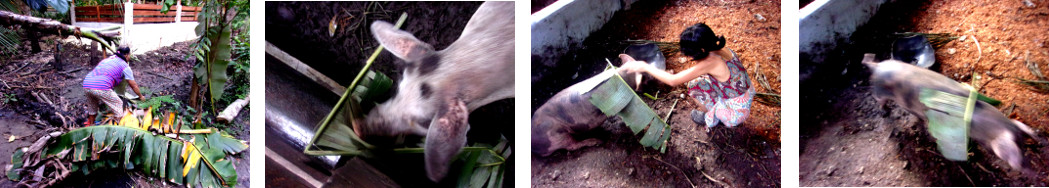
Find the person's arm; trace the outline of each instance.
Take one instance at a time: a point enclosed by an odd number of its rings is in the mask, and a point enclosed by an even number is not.
[[[132,90],[138,95],[140,99],[145,100],[145,98],[140,92],[139,88],[137,84],[134,80],[127,80],[129,85],[130,87],[131,85]]]
[[[644,72],[646,72],[658,80],[666,84],[673,86],[681,85],[702,75],[704,72],[698,68],[694,66],[682,71],[675,74],[672,74],[663,70],[658,69],[653,66],[649,65],[644,67]]]
[[[138,86],[134,79],[133,72],[130,68],[131,67],[127,67],[122,70],[122,72],[125,80],[127,81],[129,86],[131,86],[132,90],[138,95],[140,99],[145,100],[145,97],[142,95]]]
[[[675,86],[682,84],[698,77],[706,73],[695,66],[689,68],[683,71],[673,74],[657,68],[642,61],[637,61],[628,55],[622,54],[620,56],[626,63],[621,67],[623,67],[634,72],[646,72],[648,73],[658,80],[668,85]]]

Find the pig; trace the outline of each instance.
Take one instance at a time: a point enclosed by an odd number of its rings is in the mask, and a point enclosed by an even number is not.
[[[910,64],[896,60],[887,60],[875,64],[873,54],[866,54],[862,63],[869,67],[872,73],[870,80],[873,94],[879,105],[885,105],[888,100],[892,100],[917,117],[923,122],[929,122],[924,112],[928,109],[923,103],[919,102],[919,94],[921,89],[932,89],[962,96],[969,96],[969,91],[963,85],[941,74]],[[978,101],[973,112],[969,136],[974,140],[991,149],[997,156],[1005,161],[1014,169],[1022,169],[1023,156],[1017,143],[1025,134],[1034,138],[1034,132],[1026,125],[1018,121],[1009,119],[993,106],[983,101]]]
[[[614,73],[626,78],[636,76],[636,73],[630,73],[623,68],[607,70],[583,81],[575,84],[557,93],[537,109],[532,116],[531,129],[531,149],[534,154],[545,157],[560,149],[571,150],[576,150],[583,147],[594,146],[602,142],[596,138],[581,140],[574,139],[577,134],[590,131],[600,126],[608,117],[589,101],[591,89],[608,80]],[[626,61],[630,56],[620,56]],[[630,85],[631,88],[637,85]]]
[[[367,114],[364,120],[355,120],[354,131],[366,141],[374,137],[425,136],[424,153],[425,166],[428,178],[436,182],[444,178],[452,161],[466,144],[466,134],[470,127],[467,121],[469,112],[495,101],[514,97],[514,2],[484,2],[471,17],[459,38],[443,50],[435,51],[431,45],[421,41],[406,31],[395,29],[392,24],[382,21],[373,22],[370,27],[373,35],[386,50],[404,61],[402,79],[398,81],[396,94],[386,102],[379,104]]]

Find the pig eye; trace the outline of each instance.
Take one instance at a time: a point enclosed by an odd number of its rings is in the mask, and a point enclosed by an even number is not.
[[[425,83],[420,86],[421,97],[425,99],[429,98],[432,92],[432,89],[429,84],[425,84]]]

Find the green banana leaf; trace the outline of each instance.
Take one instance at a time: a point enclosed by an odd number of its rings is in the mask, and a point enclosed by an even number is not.
[[[393,85],[393,81],[387,75],[377,72],[371,71],[367,71],[364,77],[360,80],[360,84],[349,93],[349,98],[343,102],[333,115],[332,120],[326,126],[318,125],[324,129],[320,129],[314,142],[310,144],[305,153],[311,155],[347,155],[356,156],[358,155],[368,157],[372,156],[368,149],[374,149],[374,146],[363,141],[357,135],[352,129],[351,119],[361,119],[360,114],[369,110],[375,106],[374,102],[377,98],[386,94]],[[362,100],[364,103],[370,105],[361,105]]]
[[[198,60],[203,60],[203,66],[196,67],[195,74],[198,79],[204,80],[207,84],[208,93],[211,100],[212,109],[214,110],[215,100],[222,96],[228,77],[226,71],[229,65],[232,49],[230,45],[231,37],[231,27],[212,27],[207,30],[207,38],[205,38],[203,48],[197,53],[203,56],[198,56]]]
[[[503,136],[499,143],[494,146],[482,143],[478,143],[473,146],[475,148],[484,148],[479,150],[464,150],[460,155],[460,160],[464,162],[458,182],[457,187],[467,187],[476,188],[487,187],[489,188],[502,187],[503,179],[503,175],[506,169],[504,163],[512,152],[507,139]]]
[[[968,156],[968,136],[972,113],[977,95],[972,95],[968,97],[959,96],[948,93],[930,89],[922,89],[919,94],[919,101],[930,108],[925,113],[928,119],[927,127],[930,133],[936,140],[940,152],[946,159],[957,161],[966,161]]]
[[[319,124],[313,138],[303,151],[308,155],[342,155],[371,157],[370,149],[374,149],[374,146],[363,141],[352,129],[352,119],[362,119],[360,115],[373,105],[376,98],[384,95],[392,87],[393,81],[382,73],[370,71],[369,68],[383,49],[380,45],[366,62],[364,66],[327,116]],[[408,16],[403,12],[393,28],[400,28]]]
[[[137,103],[136,107],[143,109],[151,107],[155,109],[159,108],[162,104],[167,103],[175,103],[179,102],[177,101],[173,98],[173,95],[163,95],[165,96],[151,97],[147,100]]]
[[[181,185],[207,187],[232,187],[236,185],[237,174],[231,161],[226,159],[227,154],[231,155],[247,150],[248,144],[216,130],[208,134],[184,134],[180,137],[173,138],[160,134],[155,134],[137,127],[115,126],[94,126],[75,129],[51,139],[43,150],[42,158],[54,158],[60,161],[69,161],[72,171],[79,171],[86,174],[101,168],[110,168],[139,169],[146,175],[160,178]],[[9,178],[15,181],[21,181],[22,165],[17,165],[7,172]],[[11,161],[22,161],[22,155],[18,150]],[[199,157],[200,161],[186,160],[182,155]],[[183,175],[183,170],[188,170],[188,174]],[[187,147],[196,148],[193,150],[186,150]],[[190,168],[186,169],[188,163]]]
[[[21,180],[21,173],[18,173],[22,170],[15,170],[17,169],[21,169],[23,165],[23,157],[24,153],[27,148],[26,147],[22,147],[17,149],[16,150],[15,152],[12,156],[11,163],[13,164],[11,169],[8,170],[6,175],[10,180],[15,181]]]
[[[1001,101],[995,99],[985,95],[981,93],[977,93],[977,100],[986,102],[987,103],[997,107],[1001,104]]]
[[[619,75],[614,75],[596,87],[589,91],[591,94],[589,101],[599,109],[607,116],[618,115],[629,128],[636,134],[644,130],[645,132],[639,143],[644,146],[662,150],[666,147],[666,142],[670,137],[670,129],[669,125],[659,118],[657,113],[650,108],[627,84]],[[608,70],[614,71],[615,67],[610,64]]]
[[[455,187],[470,187],[475,188],[482,187],[491,188],[502,187],[506,168],[506,160],[513,152],[508,140],[505,136],[501,136],[499,142],[493,146],[493,145],[485,143],[476,143],[471,146],[463,148],[456,160],[463,163]],[[424,148],[417,148],[399,148],[392,150],[396,153],[405,154],[419,154],[424,153]]]

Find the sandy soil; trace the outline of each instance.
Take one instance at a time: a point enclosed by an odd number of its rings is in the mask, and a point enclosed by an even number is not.
[[[701,187],[779,187],[780,177],[780,109],[778,104],[773,105],[755,102],[749,119],[739,127],[731,129],[720,125],[708,132],[706,128],[698,126],[689,119],[688,112],[698,106],[689,100],[680,100],[668,120],[674,129],[666,153],[645,149],[637,143],[638,137],[631,135],[618,118],[609,119],[602,127],[607,131],[597,131],[589,135],[606,141],[601,145],[568,152],[560,151],[548,157],[532,157],[532,185],[536,187],[685,187],[694,185]],[[596,74],[606,65],[605,57],[619,64],[615,55],[627,46],[627,40],[677,41],[681,31],[694,23],[705,22],[729,40],[726,47],[737,51],[753,82],[757,86],[756,74],[765,75],[772,90],[759,87],[758,92],[779,94],[779,24],[779,1],[726,2],[720,1],[681,1],[671,0],[638,2],[627,11],[617,12],[609,23],[584,41],[584,48],[573,52],[558,62],[558,67],[545,67],[533,64],[533,78],[542,78],[533,82],[532,105],[533,111],[555,93],[566,87]],[[642,90],[650,94],[658,93],[659,100],[643,99],[658,113],[664,116],[683,91],[684,87],[657,86]],[[682,63],[682,54],[666,54],[669,69],[677,71],[685,69],[689,64]]]
[[[1033,7],[1025,5],[1023,1],[930,1],[926,2],[900,2],[884,4],[872,21],[859,29],[849,40],[851,44],[840,48],[841,56],[831,58],[823,69],[809,81],[801,83],[801,134],[800,179],[803,186],[1046,186],[1049,150],[1044,143],[1049,125],[1049,103],[1049,95],[1034,91],[1028,86],[1018,83],[1016,78],[1037,79],[1026,66],[1026,60],[1038,64],[1042,72],[1046,72],[1045,63],[1049,56],[1044,33],[1049,27],[1049,3],[1033,0]],[[877,53],[880,59],[887,59],[893,32],[949,33],[967,38],[954,40],[936,50],[937,65],[931,69],[961,82],[970,83],[974,72],[982,76],[980,92],[1004,102],[1000,109],[1005,111],[1008,105],[1017,105],[1005,115],[1025,123],[1038,131],[1037,140],[1025,139],[1021,147],[1030,173],[1025,174],[1011,168],[987,149],[979,145],[970,151],[970,160],[966,162],[952,162],[945,159],[937,152],[934,142],[915,117],[897,106],[886,112],[876,105],[869,92],[869,71],[859,63],[863,53]]]
[[[13,135],[21,138],[7,144],[0,144],[0,165],[10,164],[10,158],[15,148],[29,145],[48,130],[60,127],[62,121],[53,114],[58,113],[65,117],[76,118],[75,122],[68,122],[68,126],[78,127],[86,120],[85,105],[87,100],[84,96],[81,83],[84,75],[90,72],[102,57],[90,50],[89,46],[76,43],[63,43],[63,50],[59,53],[63,63],[56,67],[54,63],[54,44],[42,44],[44,52],[33,54],[23,53],[3,62],[0,66],[0,72],[6,72],[0,76],[6,86],[0,86],[0,93],[11,96],[19,101],[0,104],[0,122],[13,129],[5,129],[4,136]],[[131,64],[136,80],[140,87],[148,88],[152,92],[152,96],[171,95],[178,101],[188,101],[192,68],[195,60],[186,56],[190,51],[189,42],[181,42],[169,47],[165,47],[136,56],[137,60]],[[85,176],[73,174],[63,182],[80,185],[86,181],[92,185],[132,185],[136,186],[156,184],[130,171],[116,170],[110,170]],[[248,186],[248,154],[245,152],[234,157],[240,185]],[[249,135],[247,109],[235,121],[243,130],[231,134],[240,139],[247,139]],[[57,109],[36,100],[32,93],[39,93],[46,96],[56,104]],[[10,181],[0,181],[0,187],[7,187],[14,184]],[[125,175],[111,176],[115,173]]]

